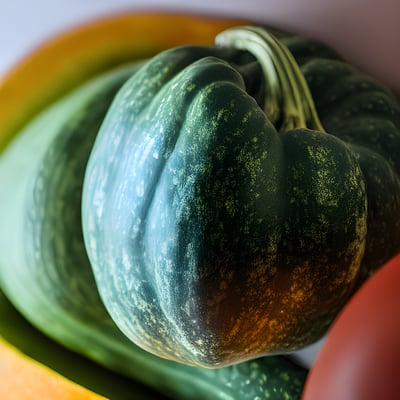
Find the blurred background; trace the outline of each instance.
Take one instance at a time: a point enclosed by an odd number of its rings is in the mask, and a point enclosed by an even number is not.
[[[30,2],[23,0],[13,0],[9,2],[2,1],[0,8],[0,74],[9,68],[24,54],[29,51],[55,33],[90,19],[128,10],[149,11],[190,11],[209,14],[250,16],[257,13],[249,11],[242,1],[221,0],[217,1],[203,0],[204,1],[162,0],[158,1],[152,0],[58,0],[37,0]],[[248,3],[255,7],[263,1],[251,1]]]
[[[0,75],[26,53],[50,36],[71,26],[89,19],[129,9],[166,11],[187,11],[247,18],[265,23],[282,29],[312,37],[316,37],[332,45],[350,61],[388,84],[400,92],[400,25],[398,21],[400,14],[400,0],[246,0],[131,0],[37,0],[30,2],[23,0],[1,1],[0,12]]]

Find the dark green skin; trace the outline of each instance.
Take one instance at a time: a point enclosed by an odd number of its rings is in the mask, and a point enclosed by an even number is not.
[[[83,226],[88,253],[105,305],[117,324],[133,342],[155,354],[190,364],[215,367],[262,355],[295,350],[320,338],[359,283],[361,268],[377,269],[381,261],[399,248],[400,238],[396,232],[389,250],[371,247],[387,233],[382,231],[398,219],[398,178],[391,159],[375,154],[365,138],[361,149],[350,116],[357,112],[369,125],[375,118],[357,97],[354,101],[322,102],[326,88],[319,89],[318,72],[309,63],[312,50],[297,44],[298,55],[328,134],[303,128],[281,133],[268,121],[252,93],[245,67],[224,50],[205,48],[181,48],[164,53],[152,60],[121,89],[100,131],[87,169],[83,197]],[[398,110],[393,97],[381,88],[372,99],[384,98],[392,108],[377,111],[376,123],[394,120],[394,142],[398,143]],[[329,60],[334,76],[340,79],[348,68],[343,62]],[[375,193],[378,173],[383,174],[379,193]],[[354,141],[340,136],[340,132],[353,133]],[[363,76],[365,84],[376,85]],[[390,137],[393,131],[381,131]]]
[[[357,285],[360,285],[396,253],[400,251],[400,108],[393,94],[381,84],[361,74],[354,68],[342,62],[339,56],[322,45],[296,38],[288,38],[286,43],[299,62],[313,96],[318,113],[325,129],[346,142],[357,157],[365,179],[368,198],[368,221],[366,248]]]
[[[213,400],[253,400],[269,393],[274,400],[299,399],[308,371],[279,355],[215,370],[195,368],[157,357],[133,344],[112,321],[101,300],[85,249],[81,224],[81,199],[83,179],[87,161],[99,128],[114,96],[120,87],[139,67],[135,64],[109,73],[86,84],[46,111],[24,129],[1,155],[0,182],[1,205],[0,214],[0,287],[20,313],[42,332],[60,344],[105,367],[105,372],[98,371],[104,382],[97,382],[90,387],[115,400],[139,399],[172,399]],[[16,313],[0,294],[0,335],[18,342],[25,341],[21,348],[40,360],[49,361],[37,345],[35,333],[26,321],[14,319]],[[48,340],[52,350],[52,359],[58,360],[57,369],[72,372],[79,383],[83,379],[78,368]],[[85,366],[91,368],[90,362]]]

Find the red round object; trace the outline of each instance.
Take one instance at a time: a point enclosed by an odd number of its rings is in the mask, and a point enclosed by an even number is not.
[[[333,324],[310,372],[305,385],[302,400],[375,400],[379,399],[396,400],[400,399],[400,254],[392,259],[370,278],[352,297]]]

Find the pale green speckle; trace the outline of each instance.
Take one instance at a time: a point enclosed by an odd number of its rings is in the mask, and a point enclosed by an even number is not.
[[[261,170],[261,159],[257,157],[256,157],[251,153],[245,149],[242,149],[239,153],[238,158],[237,156],[237,161],[243,164],[244,167],[248,173],[250,177],[252,184],[254,183]],[[265,159],[267,155],[267,151],[264,151],[262,159]]]
[[[333,196],[331,188],[334,183],[334,180],[330,171],[326,169],[321,169],[317,171],[317,175],[319,184],[319,189],[316,193],[316,199],[319,204],[332,207],[338,207],[338,198]]]
[[[223,119],[224,121],[228,121],[229,113],[229,111],[227,109],[223,108],[219,110],[218,109],[217,116],[217,121],[219,121]]]
[[[332,188],[335,183],[336,182],[331,172],[336,170],[337,166],[330,150],[325,147],[317,146],[307,146],[308,155],[319,168],[316,172],[315,178],[316,180],[315,185],[318,189],[315,194],[317,202],[321,205],[333,207],[338,207],[338,199],[332,195]]]
[[[281,371],[280,378],[283,380],[287,382],[291,381],[290,380],[290,377],[288,373],[284,371],[282,373]]]
[[[250,110],[250,111],[246,113],[242,120],[243,125],[244,124],[248,122],[252,119],[254,111],[252,110]]]
[[[225,207],[227,211],[230,216],[234,216],[237,210],[235,206],[235,202],[234,199],[230,198],[229,198],[225,200]]]
[[[196,84],[192,82],[193,83],[188,84],[185,88],[187,92],[191,92],[192,91],[196,88]]]

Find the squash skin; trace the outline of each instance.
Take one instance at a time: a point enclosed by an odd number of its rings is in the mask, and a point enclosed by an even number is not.
[[[68,306],[76,296],[76,287],[72,284],[59,292],[58,298],[51,297],[58,289],[49,282],[49,278],[61,280],[56,274],[64,274],[50,266],[51,276],[37,276],[35,268],[30,268],[24,263],[17,268],[24,269],[25,278],[32,290],[25,290],[28,286],[11,283],[8,296],[23,314],[40,329],[65,345],[65,331],[70,331],[74,352],[66,350],[34,330],[0,295],[1,312],[0,333],[26,353],[84,385],[90,387],[115,400],[137,397],[142,399],[163,398],[159,393],[155,395],[138,383],[136,379],[164,393],[169,392],[175,398],[228,399],[242,399],[269,396],[273,399],[298,398],[307,372],[283,357],[271,357],[267,359],[215,371],[195,370],[166,362],[134,348],[116,329],[106,330],[111,337],[111,341],[126,343],[128,347],[122,351],[131,355],[116,360],[115,350],[107,349],[113,360],[104,369],[79,357],[74,361],[75,350],[87,357],[96,358],[90,351],[102,329],[90,318],[85,320],[86,328]],[[230,26],[249,22],[236,20],[195,15],[182,15],[127,12],[75,27],[36,49],[9,72],[0,83],[0,107],[2,111],[0,129],[1,169],[7,177],[11,172],[6,165],[4,154],[14,138],[31,129],[30,125],[35,118],[43,118],[42,112],[50,112],[53,104],[98,74],[119,65],[153,55],[163,49],[185,43],[211,43],[216,33]],[[9,269],[11,253],[21,253],[21,240],[15,238],[17,224],[5,225],[4,215],[16,211],[16,216],[20,212],[19,205],[12,202],[11,208],[1,208],[2,231],[5,236],[10,236],[16,245],[9,249],[5,244],[6,253],[1,258],[2,268]],[[72,281],[88,277],[86,256],[75,250],[75,268],[70,271]],[[77,224],[61,232],[64,236],[62,240],[71,248],[71,242],[79,243],[81,233]],[[94,301],[92,305],[81,304],[82,310],[90,310],[99,317],[104,314],[100,303],[96,304],[96,297],[91,292],[92,282],[86,290],[86,296]],[[71,203],[66,212],[75,219],[79,212],[79,205]],[[79,148],[78,142],[70,137],[70,156],[75,157],[75,149]],[[115,373],[107,373],[107,367],[132,376],[134,380]],[[50,242],[51,248],[38,250],[59,254],[54,242]],[[43,282],[49,283],[53,292],[43,292],[40,287]],[[81,339],[84,331],[91,335],[89,347]],[[61,143],[65,140],[66,132],[62,129],[59,133]],[[23,164],[25,149],[20,149],[19,158]],[[71,175],[62,170],[58,180],[62,187],[63,174]],[[54,313],[54,318],[43,319],[52,309]],[[63,337],[54,335],[56,324]],[[78,194],[68,194],[68,190],[63,193],[76,200]],[[41,296],[34,296],[34,287],[39,289]],[[34,240],[27,233],[22,241]],[[26,293],[25,301],[18,299],[18,295]],[[162,35],[154,29],[155,25],[162,28]],[[40,131],[30,131],[33,136],[38,135]],[[27,199],[32,196],[32,192],[26,192]],[[110,321],[104,321],[103,327],[109,325]],[[12,193],[15,182],[9,186]],[[127,372],[127,365],[131,365],[131,370]],[[58,161],[49,156],[48,160]],[[7,187],[1,186],[6,192]],[[69,184],[72,191],[74,186]]]
[[[48,109],[22,131],[2,155],[2,166],[0,176],[3,204],[2,220],[6,223],[0,229],[0,243],[3,254],[7,251],[7,257],[0,260],[0,283],[7,296],[22,314],[41,331],[63,345],[116,372],[150,387],[162,395],[185,399],[252,399],[270,391],[274,399],[299,398],[307,371],[280,357],[274,357],[216,370],[194,368],[159,358],[139,348],[126,338],[114,324],[101,302],[84,247],[80,222],[81,190],[86,163],[99,126],[118,87],[138,68],[133,65],[96,78]],[[127,385],[125,398],[131,398],[132,385]],[[21,252],[21,236],[24,241],[24,252]]]
[[[154,58],[121,88],[100,130],[86,171],[83,196],[83,222],[85,243],[103,301],[117,325],[136,344],[160,356],[193,365],[219,367],[263,355],[295,350],[320,338],[354,289],[365,248],[367,219],[367,198],[364,177],[356,157],[345,142],[329,134],[298,129],[281,134],[269,122],[251,95],[246,93],[246,78],[226,50],[199,47],[170,50]]]
[[[382,84],[360,73],[353,67],[341,61],[335,53],[306,40],[297,38],[286,38],[285,42],[297,58],[312,93],[321,121],[327,130],[348,144],[357,157],[366,181],[368,196],[368,212],[366,249],[362,262],[357,286],[359,286],[394,255],[400,251],[400,109],[396,96]]]

